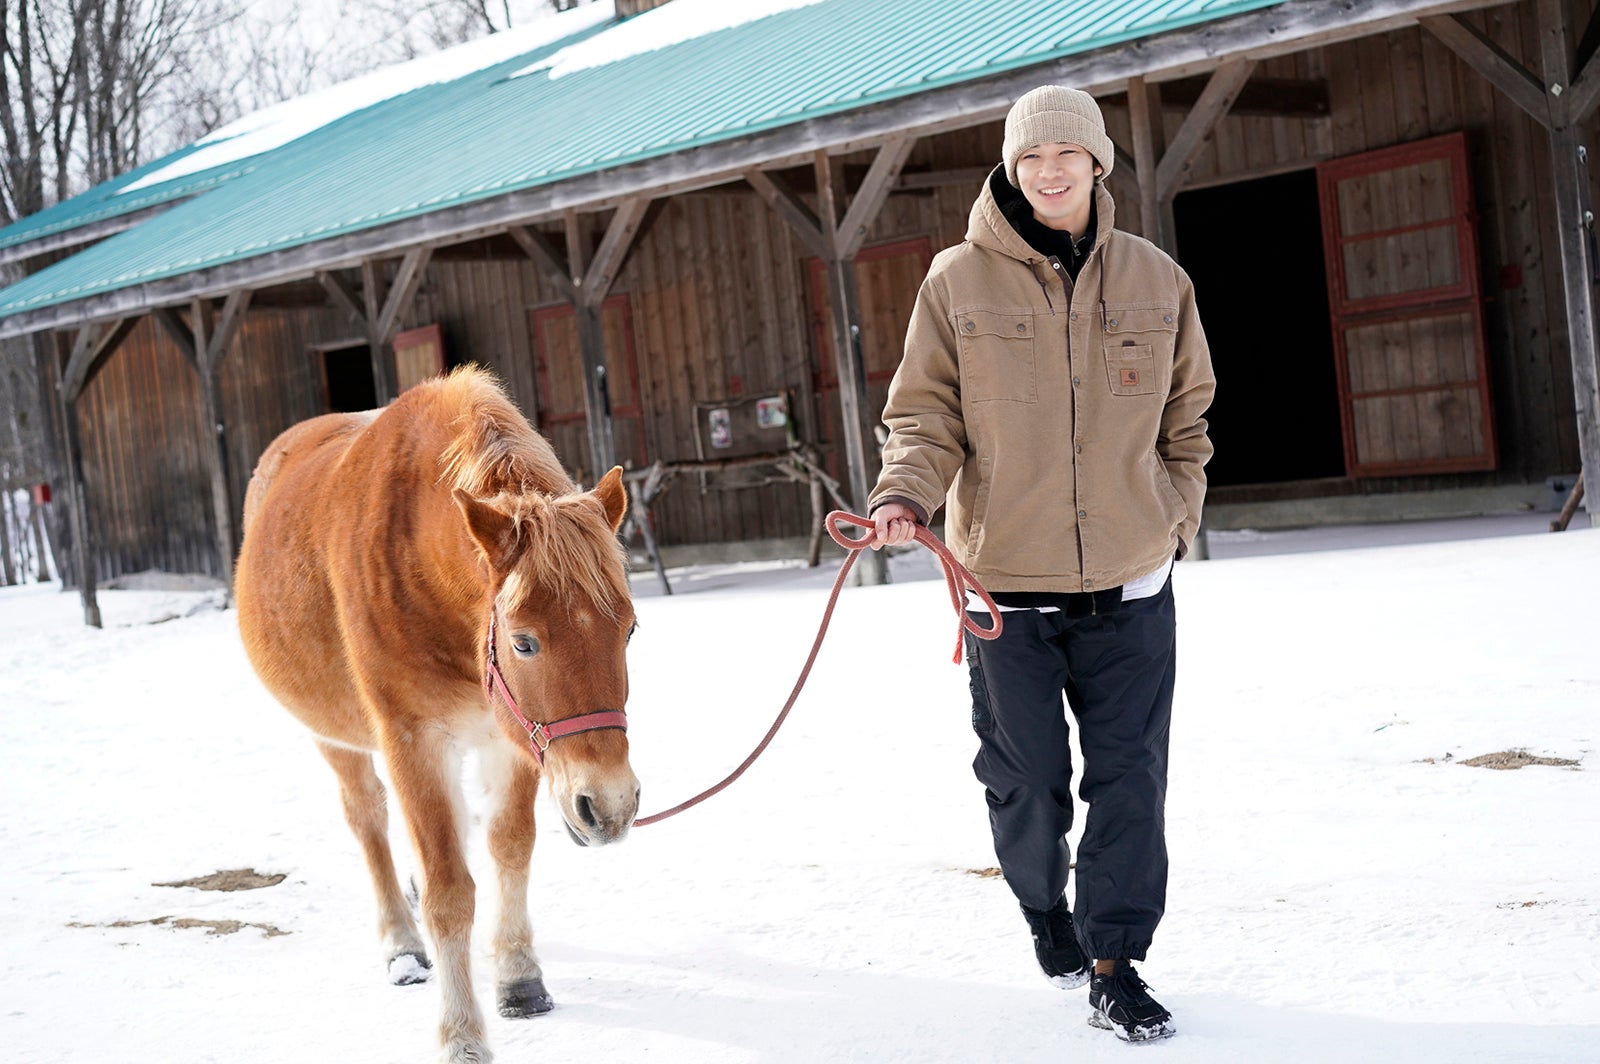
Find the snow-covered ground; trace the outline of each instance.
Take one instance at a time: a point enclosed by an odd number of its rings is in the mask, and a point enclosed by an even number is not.
[[[922,554],[896,559],[897,584],[847,591],[808,689],[772,749],[729,793],[604,851],[583,851],[549,830],[534,853],[533,919],[556,1012],[537,1020],[490,1019],[490,1040],[503,1062],[1095,1062],[1151,1052],[1170,1062],[1600,1060],[1600,668],[1593,609],[1600,596],[1600,530],[1227,558],[1248,536],[1219,536],[1215,561],[1178,566],[1181,659],[1169,807],[1172,876],[1168,914],[1143,974],[1176,1016],[1180,1036],[1152,1049],[1131,1049],[1085,1024],[1085,993],[1056,991],[1036,973],[1024,927],[1003,881],[977,873],[993,865],[981,792],[973,779],[964,672],[948,663],[955,622]],[[234,622],[205,592],[104,591],[105,630],[82,628],[75,596],[35,586],[0,590],[0,1041],[7,1063],[406,1062],[433,1059],[437,989],[385,983],[366,873],[338,808],[333,777],[296,724],[264,694],[244,660]],[[634,763],[651,813],[720,778],[763,733],[807,651],[835,563],[822,569],[734,565],[675,573],[677,595],[663,598],[648,571],[635,578],[641,629],[632,646]],[[156,885],[244,867],[287,877],[272,887],[228,893]],[[1511,748],[1580,764],[1494,771],[1461,762]],[[476,970],[482,997],[493,1004],[485,945]]]

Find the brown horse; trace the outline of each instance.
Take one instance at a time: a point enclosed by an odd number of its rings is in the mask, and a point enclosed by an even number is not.
[[[517,1018],[551,1009],[533,947],[526,897],[537,788],[545,773],[573,840],[598,845],[623,839],[637,813],[638,783],[630,767],[622,713],[629,692],[624,649],[635,623],[622,551],[616,536],[627,503],[618,468],[582,493],[563,472],[552,450],[485,372],[466,368],[415,387],[380,412],[326,415],[293,426],[267,447],[249,484],[236,590],[240,631],[252,664],[269,690],[308,728],[340,781],[345,816],[363,849],[377,894],[380,934],[393,983],[428,979],[431,965],[396,875],[387,839],[386,797],[369,752],[381,752],[424,872],[421,906],[441,974],[441,1043],[450,1062],[491,1060],[469,973],[475,889],[463,852],[462,754],[475,747],[491,798],[487,845],[497,868],[500,904],[494,940],[500,1013]]]

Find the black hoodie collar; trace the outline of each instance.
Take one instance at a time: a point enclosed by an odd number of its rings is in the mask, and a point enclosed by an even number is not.
[[[1091,196],[1089,217],[1085,232],[1075,241],[1068,232],[1051,228],[1038,221],[1024,194],[1007,179],[1003,169],[997,169],[990,177],[990,191],[1003,215],[1017,233],[1038,253],[1045,256],[1058,258],[1074,280],[1094,243],[1098,225],[1095,197]]]

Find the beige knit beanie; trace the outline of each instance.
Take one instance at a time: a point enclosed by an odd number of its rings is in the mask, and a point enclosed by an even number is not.
[[[1073,143],[1087,148],[1102,168],[1102,178],[1110,173],[1115,161],[1114,145],[1106,133],[1102,114],[1094,98],[1084,91],[1048,84],[1032,90],[1016,101],[1006,119],[1003,153],[1007,176],[1012,186],[1018,186],[1017,159],[1029,148],[1046,143]]]

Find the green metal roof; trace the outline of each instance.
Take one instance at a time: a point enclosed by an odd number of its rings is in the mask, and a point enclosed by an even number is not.
[[[0,231],[0,250],[39,240],[195,195],[253,168],[255,160],[240,160],[128,192],[121,191],[164,167],[192,154],[195,147],[190,146],[94,187],[80,195],[26,217]]]
[[[563,41],[445,84],[428,86],[373,105],[262,155],[135,193],[150,202],[187,195],[194,198],[0,291],[0,318],[213,267],[540,185],[895,99],[1285,2],[1279,0],[821,0],[556,78],[544,70],[512,76],[571,42]],[[129,175],[81,197],[86,208],[115,211],[102,202],[138,175]],[[45,211],[0,233],[0,248],[22,227],[69,223]],[[635,19],[664,18],[678,5],[669,4]],[[624,24],[611,23],[598,34],[619,33]]]

